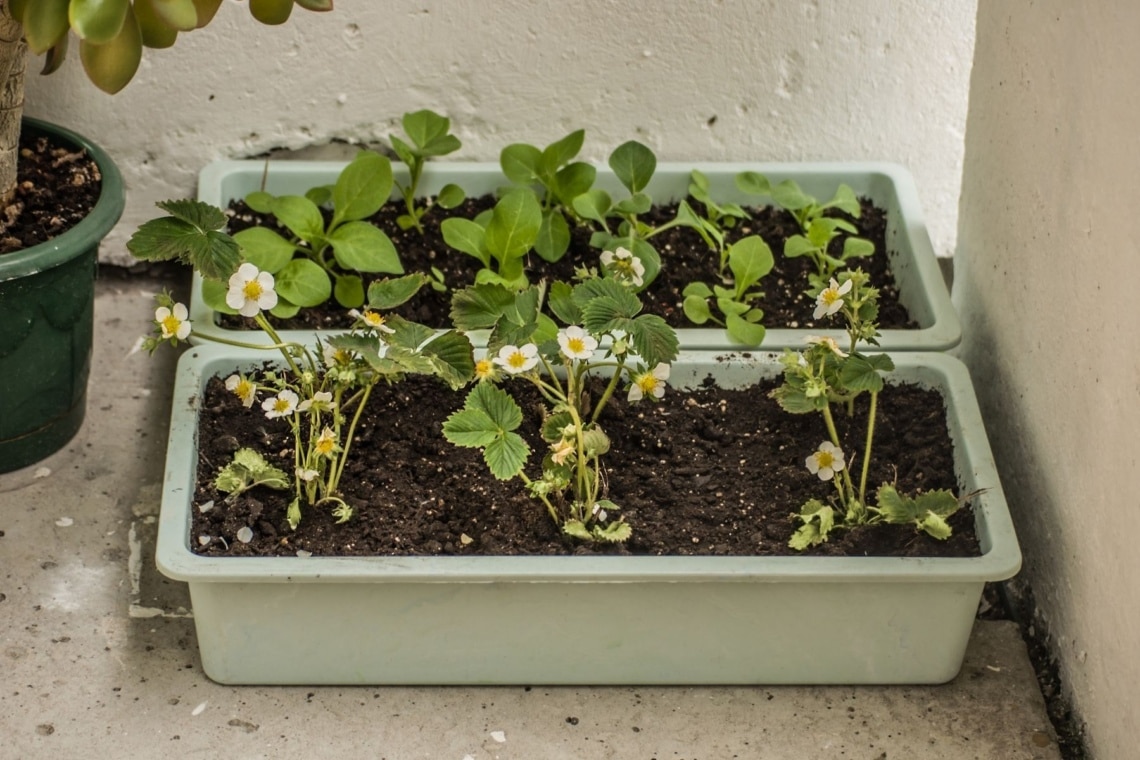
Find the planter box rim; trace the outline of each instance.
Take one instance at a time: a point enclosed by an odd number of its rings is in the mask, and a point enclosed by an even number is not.
[[[980,556],[959,558],[910,557],[714,556],[590,556],[272,557],[206,557],[190,551],[190,504],[183,483],[193,483],[196,459],[168,456],[156,559],[159,569],[170,578],[189,581],[304,583],[328,581],[394,583],[418,582],[513,583],[600,581],[619,583],[654,581],[671,583],[702,580],[806,582],[911,582],[915,575],[937,570],[936,582],[995,581],[1011,578],[1020,568],[1021,556],[994,462],[983,434],[982,440],[958,440],[973,468],[970,478],[989,490],[975,497],[975,509],[983,509],[990,548]],[[267,352],[213,345],[190,348],[178,362],[169,448],[183,452],[194,447],[193,431],[187,429],[187,416],[195,417],[202,378],[219,372],[214,367],[256,365],[274,357]],[[962,426],[985,430],[966,368],[958,359],[941,353],[893,353],[898,373],[917,373],[939,378],[948,406],[953,405]],[[757,364],[773,364],[778,353],[760,351],[717,354],[710,352],[682,352],[677,362],[734,360]],[[886,530],[907,528],[899,526],[882,526]]]

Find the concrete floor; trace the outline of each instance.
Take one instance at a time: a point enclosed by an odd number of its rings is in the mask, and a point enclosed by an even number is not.
[[[41,463],[0,477],[0,756],[7,758],[299,757],[426,758],[449,760],[504,758],[602,758],[680,760],[731,758],[851,758],[859,760],[1060,760],[1023,642],[1012,622],[978,622],[961,676],[946,686],[913,688],[268,688],[219,686],[201,673],[185,586],[158,576],[153,563],[154,534],[161,484],[174,352],[131,353],[137,337],[148,329],[153,293],[170,283],[151,278],[114,276],[101,279],[96,304],[96,344],[87,422],[69,447]]]

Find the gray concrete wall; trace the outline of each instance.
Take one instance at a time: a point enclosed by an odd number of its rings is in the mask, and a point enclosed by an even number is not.
[[[980,3],[967,128],[955,290],[966,336],[961,353],[971,367],[1025,554],[1024,578],[1033,586],[1042,618],[1036,622],[1050,632],[1076,709],[1087,722],[1094,757],[1110,760],[1137,757],[1137,697],[1140,680],[1140,554],[1136,543],[1140,501],[1136,431],[1140,430],[1140,331],[1137,327],[1137,268],[1140,258],[1140,44],[1140,6],[1132,0],[1075,3],[1065,0],[1013,3],[984,0]]]
[[[588,129],[586,157],[601,161],[618,144],[634,137],[652,146],[664,160],[893,160],[915,173],[938,252],[953,252],[976,0],[946,2],[718,0],[653,4],[628,0],[580,0],[575,3],[526,0],[339,0],[332,14],[295,13],[285,27],[265,28],[251,20],[244,3],[226,2],[209,28],[185,35],[169,50],[147,51],[137,79],[112,98],[86,83],[75,47],[63,70],[49,77],[30,76],[27,113],[74,127],[102,144],[121,165],[128,187],[128,207],[103,256],[115,260],[124,256],[121,244],[137,224],[154,215],[154,201],[193,195],[197,172],[212,159],[255,155],[274,148],[300,148],[337,138],[368,142],[386,139],[401,113],[427,107],[450,115],[465,145],[457,160],[496,160],[501,147],[517,140],[545,144],[580,126]],[[31,60],[28,71],[38,71],[43,62]]]

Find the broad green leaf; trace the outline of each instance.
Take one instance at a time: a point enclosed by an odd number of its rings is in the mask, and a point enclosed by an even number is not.
[[[397,278],[386,278],[380,281],[373,282],[368,289],[368,304],[371,309],[386,310],[394,308],[404,303],[417,293],[423,285],[429,281],[429,277],[421,273],[413,273]]]
[[[70,0],[68,11],[70,27],[80,39],[99,45],[105,44],[119,36],[131,8],[130,0]]]
[[[324,221],[319,208],[310,200],[302,196],[288,195],[274,198],[271,204],[271,213],[296,236],[312,244],[316,241],[323,239],[325,230]]]
[[[573,299],[573,288],[567,283],[560,281],[555,281],[550,287],[547,303],[550,310],[555,316],[567,325],[578,324],[582,318],[581,310],[578,304]]]
[[[738,241],[731,246],[728,253],[728,262],[735,279],[736,292],[741,295],[762,278],[770,272],[774,264],[774,260],[770,248],[759,235],[750,235]]]
[[[238,314],[238,310],[230,308],[226,302],[227,283],[221,280],[205,278],[202,284],[202,295],[204,303],[210,308],[215,311],[223,314],[234,315]]]
[[[646,187],[655,172],[657,162],[654,153],[646,146],[636,141],[628,141],[615,149],[609,158],[609,165],[621,183],[632,193],[638,193]]]
[[[34,54],[39,55],[49,50],[67,34],[69,29],[68,12],[69,0],[30,0],[25,7],[23,13],[23,26],[25,37],[29,47]]]
[[[450,313],[450,318],[456,327],[463,330],[488,329],[493,327],[515,304],[515,294],[501,285],[487,284],[467,287],[453,294]]]
[[[428,109],[421,110],[404,114],[402,118],[402,125],[405,132],[415,146],[422,149],[447,134],[450,124],[450,120]]]
[[[631,318],[640,312],[642,306],[638,298],[623,285],[610,278],[594,278],[583,281],[573,288],[573,300],[585,311],[594,302],[604,299],[606,303],[604,307],[605,312],[612,315],[603,318],[608,319],[619,317]]]
[[[269,311],[273,316],[282,319],[288,319],[296,316],[299,312],[301,307],[288,301],[286,298],[279,298],[277,304]]]
[[[289,19],[293,6],[293,0],[249,0],[249,9],[252,16],[261,23],[268,25],[280,25]]]
[[[388,236],[380,229],[367,222],[357,221],[347,223],[335,229],[329,238],[338,264],[346,270],[360,272],[402,274],[404,269],[394,246]]]
[[[641,261],[645,271],[643,278],[644,281],[641,290],[647,288],[657,277],[661,269],[661,258],[656,249],[649,243],[642,239],[634,239],[630,248],[633,255]]]
[[[302,307],[312,307],[328,301],[332,288],[328,273],[316,263],[308,259],[299,258],[293,260],[275,275],[275,287],[278,294],[292,303]]]
[[[358,308],[364,304],[364,289],[362,279],[356,275],[336,275],[333,294],[338,304],[346,308]]]
[[[700,282],[693,282],[684,287],[681,295],[685,297],[694,296],[704,299],[708,298],[713,295],[713,291],[704,283]]]
[[[436,374],[455,391],[470,381],[474,377],[475,365],[471,341],[464,335],[454,330],[450,330],[436,336],[421,349],[422,354],[431,360]]]
[[[794,180],[789,179],[783,181],[771,189],[771,195],[778,205],[787,210],[794,211],[806,208],[814,204],[816,199],[803,192],[799,186]]]
[[[786,384],[780,386],[773,391],[771,395],[785,411],[794,414],[803,414],[817,412],[827,405],[827,398],[820,396],[808,398],[802,389],[794,388]]]
[[[436,202],[439,207],[450,210],[457,207],[463,203],[466,197],[465,191],[458,184],[450,183],[442,187],[436,197]]]
[[[574,162],[562,168],[555,174],[552,189],[559,203],[568,208],[572,206],[573,199],[580,195],[589,191],[593,185],[596,178],[596,169],[593,165],[583,162]]]
[[[523,418],[521,410],[515,401],[506,391],[490,383],[483,383],[476,386],[465,400],[465,408],[476,409],[484,413],[503,431],[512,431],[516,429],[522,424]]]
[[[482,262],[485,267],[490,266],[490,255],[482,245],[487,231],[481,226],[470,220],[457,217],[453,217],[444,220],[441,224],[441,231],[445,244],[454,249],[469,254]]]
[[[486,413],[477,409],[462,409],[449,416],[443,424],[442,431],[446,440],[455,445],[468,448],[482,448],[487,446],[499,437],[500,429]]]
[[[771,192],[771,186],[769,180],[763,175],[757,172],[746,171],[736,175],[735,179],[735,183],[738,189],[745,193],[750,195],[769,196]]]
[[[436,336],[436,331],[424,325],[404,319],[396,315],[390,315],[385,323],[394,331],[387,335],[386,341],[393,347],[401,347],[411,351],[417,351],[429,341]]]
[[[627,325],[626,330],[631,343],[642,359],[651,368],[660,363],[671,363],[677,356],[679,344],[675,330],[666,323],[664,319],[656,315],[646,314],[638,316]]]
[[[638,215],[647,213],[652,207],[652,199],[644,193],[637,192],[630,197],[619,202],[614,206],[613,211],[620,214],[629,214]]]
[[[237,243],[226,234],[216,231],[215,224],[218,220],[213,215],[214,208],[196,201],[173,201],[158,204],[162,209],[172,212],[172,216],[150,220],[139,227],[127,243],[128,250],[139,259],[153,261],[176,260],[192,266],[205,277],[221,280],[227,280],[241,262],[240,251]],[[218,226],[224,226],[224,216]]]
[[[689,321],[698,325],[702,325],[708,322],[712,316],[706,299],[697,295],[689,295],[684,298],[682,306],[684,314]]]
[[[532,249],[542,224],[542,213],[538,202],[530,190],[521,188],[507,192],[496,204],[485,234],[483,243],[486,248],[502,265],[512,259],[519,259]]]
[[[812,220],[809,225],[807,232],[807,238],[817,249],[825,249],[836,234],[837,220],[824,217],[820,217]]]
[[[916,522],[921,516],[914,499],[899,493],[895,487],[885,483],[877,492],[877,508],[886,522],[894,524],[904,524]]]
[[[504,175],[512,182],[519,184],[531,184],[537,177],[539,163],[542,157],[542,152],[537,147],[523,143],[516,143],[507,146],[500,152],[500,165]]]
[[[543,212],[540,230],[534,245],[535,251],[545,260],[549,262],[557,262],[566,252],[570,243],[570,230],[565,218],[560,211],[555,208]]]
[[[840,184],[834,197],[826,204],[821,208],[836,208],[858,219],[861,212],[861,206],[852,188],[845,184]]]
[[[80,40],[80,58],[86,74],[92,83],[108,94],[115,94],[128,84],[138,69],[142,55],[142,40],[141,31],[133,10],[128,6],[127,15],[117,36],[103,44],[98,44],[86,39]]]
[[[840,381],[844,388],[853,391],[868,391],[877,393],[882,390],[884,383],[882,376],[866,358],[855,353],[843,361],[840,373]]]
[[[726,318],[726,330],[730,338],[735,342],[750,346],[759,346],[763,342],[766,332],[764,326],[750,321],[739,315],[729,314]]]
[[[854,237],[848,237],[844,242],[842,257],[844,261],[853,258],[865,257],[873,254],[875,250],[874,245],[871,241],[862,238]]]
[[[272,206],[275,196],[265,191],[258,190],[251,192],[245,196],[244,201],[253,211],[263,214],[268,214],[272,213]]]
[[[530,452],[529,448],[523,439],[516,433],[511,432],[505,434],[488,445],[484,450],[484,459],[494,477],[501,480],[507,480],[516,476],[523,468]],[[486,383],[477,387],[493,387]]]
[[[332,196],[334,211],[332,227],[347,221],[363,220],[374,214],[388,201],[391,194],[393,179],[391,164],[388,158],[373,151],[366,150],[361,152],[340,172],[333,187]]]
[[[890,356],[886,354],[877,354],[873,355],[864,355],[863,357],[872,368],[881,372],[887,372],[895,370],[895,366]]]
[[[559,168],[573,160],[581,150],[584,140],[585,133],[584,129],[579,129],[552,143],[543,150],[540,155],[540,169],[543,174],[550,176],[554,175]]]
[[[818,246],[812,244],[807,238],[802,235],[793,235],[785,240],[784,249],[783,253],[785,257],[792,258],[813,253],[819,250]]]
[[[263,227],[251,227],[234,234],[233,238],[241,248],[241,255],[244,260],[255,265],[258,269],[272,273],[278,272],[292,260],[296,250],[294,245],[271,229]]]
[[[924,514],[928,512],[941,517],[947,517],[955,513],[960,508],[960,503],[956,496],[950,491],[945,489],[940,489],[919,494],[915,498],[915,503],[918,510]]]
[[[415,149],[399,138],[394,135],[390,135],[390,142],[393,149],[402,162],[410,166],[417,162],[417,154]]]
[[[608,215],[613,205],[611,197],[606,191],[599,189],[593,189],[573,198],[572,207],[578,215],[588,220],[595,221],[604,226]]]
[[[730,315],[741,316],[748,312],[750,308],[748,304],[730,299],[732,298],[717,298],[717,307],[724,315]]]

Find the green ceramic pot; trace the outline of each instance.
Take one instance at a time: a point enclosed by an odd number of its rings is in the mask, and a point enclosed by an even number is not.
[[[30,465],[63,447],[77,433],[85,416],[87,383],[92,353],[94,288],[99,243],[120,218],[126,199],[121,175],[107,153],[72,131],[27,117],[23,121],[23,131],[44,135],[85,150],[96,162],[103,178],[100,197],[91,214],[69,231],[48,242],[15,253],[0,255],[0,473]]]

